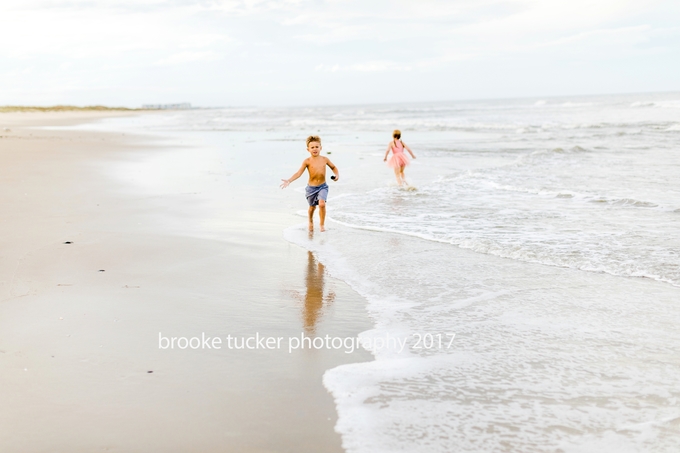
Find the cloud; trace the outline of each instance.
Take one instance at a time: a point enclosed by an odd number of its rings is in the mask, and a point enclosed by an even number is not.
[[[25,59],[37,56],[48,56],[66,58],[114,57],[121,54],[140,51],[165,51],[169,49],[186,49],[211,47],[232,43],[234,40],[225,34],[215,31],[205,32],[198,27],[186,24],[186,19],[191,16],[187,10],[175,9],[155,11],[116,11],[89,9],[73,9],[57,8],[32,11],[24,10],[12,10],[0,15],[0,55],[12,58]]]
[[[390,61],[369,61],[369,62],[346,65],[332,64],[334,65],[322,64],[317,65],[314,69],[318,72],[375,72],[398,71],[410,71],[412,67]]]
[[[157,61],[153,64],[156,66],[177,65],[191,62],[204,61],[209,61],[221,59],[222,55],[212,51],[204,51],[196,52],[186,51],[177,53]]]
[[[447,57],[454,46],[458,55],[492,55],[497,51],[522,51],[537,43],[566,43],[575,36],[586,36],[596,30],[614,29],[618,27],[603,26],[621,17],[637,13],[657,1],[651,0],[481,0],[475,2],[456,0],[387,1],[379,0],[368,2],[355,0],[311,2],[306,0],[52,0],[4,0],[0,8],[0,55],[16,58],[29,58],[34,55],[45,54],[76,58],[154,50],[167,54],[167,50],[200,48],[216,50],[227,44],[254,42],[251,36],[240,38],[231,35],[231,30],[241,25],[228,22],[236,17],[253,22],[252,32],[268,41],[274,33],[282,43],[291,39],[320,46],[363,41],[365,48],[379,49],[381,43],[401,42],[404,48],[429,45],[421,59],[446,62],[457,60]],[[220,29],[220,22],[231,25]]]
[[[184,36],[179,45],[180,48],[204,48],[218,44],[233,43],[235,40],[225,34],[211,33],[205,34],[192,34]]]
[[[361,90],[369,90],[369,80],[381,80],[369,95],[393,83],[409,83],[427,72],[427,82],[417,86],[461,87],[461,77],[473,84],[501,77],[498,70],[506,63],[525,71],[522,81],[534,77],[528,67],[548,68],[586,59],[604,66],[617,59],[637,68],[650,65],[637,59],[639,55],[659,55],[658,62],[666,58],[670,73],[678,65],[667,55],[680,51],[680,35],[673,19],[680,14],[679,3],[659,0],[456,0],[328,0],[3,0],[0,4],[0,79],[6,82],[0,95],[20,92],[66,92],[58,87],[85,92],[100,79],[133,97],[147,88],[210,92],[240,92],[244,96],[265,97],[263,87],[276,87],[274,94],[295,92],[292,87],[323,90],[332,83],[362,83],[345,91],[362,99]],[[335,72],[353,77],[317,77],[323,73]],[[616,73],[617,81],[626,78],[624,65]],[[181,71],[164,70],[169,67],[186,67]],[[555,79],[555,87],[569,83]],[[646,80],[638,73],[635,80]]]
[[[369,26],[358,25],[328,24],[325,31],[318,33],[308,33],[296,35],[295,39],[306,41],[320,45],[350,41],[356,41],[364,39],[371,38],[374,32]]]
[[[538,47],[552,47],[568,45],[575,43],[587,41],[590,45],[595,41],[611,44],[635,44],[648,41],[647,32],[651,31],[651,26],[647,25],[639,25],[641,26],[625,27],[619,28],[590,30],[543,43],[539,44]]]

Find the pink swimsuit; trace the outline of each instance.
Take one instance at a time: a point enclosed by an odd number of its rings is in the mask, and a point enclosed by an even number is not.
[[[401,141],[394,140],[391,148],[392,152],[392,156],[387,162],[388,166],[392,168],[398,168],[403,167],[409,164],[409,161],[407,157],[404,152],[404,147]]]

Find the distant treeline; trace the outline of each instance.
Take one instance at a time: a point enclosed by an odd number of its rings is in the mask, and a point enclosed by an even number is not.
[[[34,111],[46,112],[55,111],[134,111],[143,110],[143,109],[119,107],[110,107],[97,105],[95,106],[84,106],[84,107],[65,105],[58,105],[54,106],[43,107],[35,106],[0,106],[0,112]]]

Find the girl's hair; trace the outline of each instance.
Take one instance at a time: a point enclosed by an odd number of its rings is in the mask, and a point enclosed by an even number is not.
[[[394,130],[393,135],[394,138],[396,139],[400,139],[401,135],[401,131],[399,130]]]

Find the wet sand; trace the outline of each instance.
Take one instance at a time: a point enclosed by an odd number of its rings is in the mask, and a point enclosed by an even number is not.
[[[38,129],[43,126],[66,126],[126,112],[0,113],[0,172],[5,189],[0,194],[2,203],[0,281],[0,443],[6,451],[235,452],[342,452],[340,436],[332,430],[336,420],[334,402],[320,381],[325,370],[341,364],[372,359],[365,351],[346,354],[341,350],[234,350],[222,343],[222,349],[159,349],[159,334],[169,337],[249,337],[257,334],[286,339],[302,335],[348,337],[371,328],[362,299],[345,284],[329,277],[314,256],[282,239],[282,229],[301,220],[272,207],[272,200],[254,200],[233,182],[224,197],[231,199],[217,235],[194,235],[193,212],[199,204],[187,190],[143,195],[103,170],[111,166],[134,168],[138,160],[157,157],[169,149],[155,141],[131,134]],[[215,178],[214,174],[198,173],[196,177]],[[177,148],[174,153],[197,151]]]

